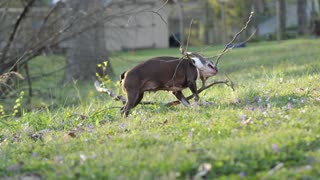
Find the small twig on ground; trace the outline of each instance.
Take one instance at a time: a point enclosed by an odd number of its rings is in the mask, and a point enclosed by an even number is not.
[[[278,164],[269,171],[266,176],[263,177],[262,180],[267,179],[269,175],[272,175],[279,170],[284,166],[284,163],[281,162]]]

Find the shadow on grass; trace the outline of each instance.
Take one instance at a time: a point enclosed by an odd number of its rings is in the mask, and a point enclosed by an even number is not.
[[[272,107],[281,108],[285,107],[290,108],[298,108],[304,106],[304,104],[308,103],[307,99],[310,97],[306,94],[302,95],[293,93],[291,94],[279,96],[263,97],[258,96],[259,92],[253,93],[249,93],[251,94],[245,95],[243,99],[237,99],[232,102],[228,102],[222,103],[211,101],[204,103],[207,105],[200,105],[200,108],[210,109],[213,108],[218,108],[221,110],[240,109],[238,110],[245,109],[251,109],[251,108],[255,109]],[[151,105],[140,105],[135,108],[138,109],[143,109],[154,113],[173,112],[179,111],[178,106],[182,106],[181,104],[174,106],[166,106],[166,103],[159,103],[155,102],[155,104]]]

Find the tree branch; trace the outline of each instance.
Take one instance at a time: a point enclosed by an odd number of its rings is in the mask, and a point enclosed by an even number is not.
[[[216,81],[206,86],[202,87],[198,90],[197,91],[198,95],[199,94],[205,90],[217,84],[226,84],[226,85],[231,87],[234,90],[232,81],[226,80],[224,81]],[[173,101],[166,104],[167,106],[171,106],[180,104],[180,101],[176,100],[177,101]],[[187,97],[185,98],[188,100],[192,99],[194,96],[193,94]],[[231,82],[232,86],[227,83]]]
[[[107,93],[113,100],[117,101],[121,101],[122,105],[126,103],[126,99],[122,96],[121,95],[117,95],[111,90],[100,86],[102,85],[97,81],[95,81],[95,87],[98,92]],[[230,87],[234,90],[234,85],[232,81],[228,78],[229,80],[220,81],[216,81],[212,83],[197,90],[198,95],[199,94],[205,90],[217,84],[225,84]],[[167,106],[172,106],[180,104],[180,101],[176,100],[165,104]],[[138,104],[147,105],[157,104],[156,102],[152,102],[148,101],[146,102],[141,102]],[[193,94],[187,97],[185,98],[188,100],[192,99],[194,96]],[[231,84],[228,84],[229,83]]]
[[[244,27],[238,32],[236,34],[233,38],[224,48],[221,54],[217,57],[215,65],[215,67],[217,67],[220,59],[224,54],[230,50],[231,50],[235,47],[233,45],[230,49],[230,46],[237,38],[244,30],[246,30],[248,25],[251,21],[252,15],[253,17],[254,12],[252,11]],[[251,38],[253,35],[250,36],[250,37]],[[249,40],[248,38],[247,42]],[[253,33],[254,34],[256,31]]]
[[[28,2],[19,16],[16,21],[14,25],[13,31],[12,32],[7,43],[2,52],[1,61],[2,62],[4,62],[8,52],[14,39],[18,29],[22,21],[25,17],[29,10],[35,2],[35,0],[29,0]]]

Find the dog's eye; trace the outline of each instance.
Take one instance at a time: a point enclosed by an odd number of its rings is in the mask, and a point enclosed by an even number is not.
[[[195,60],[192,59],[192,63],[195,64]]]

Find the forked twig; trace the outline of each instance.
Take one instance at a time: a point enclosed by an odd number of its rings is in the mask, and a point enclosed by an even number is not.
[[[254,13],[253,11],[252,11],[248,19],[248,20],[243,28],[237,33],[236,34],[233,38],[225,47],[223,51],[224,52],[236,39],[247,27],[250,22],[252,17]]]
[[[221,57],[222,56],[228,52],[229,51],[233,49],[235,47],[233,46],[229,48],[223,52],[219,54],[212,56],[206,58],[213,58],[217,57],[217,59],[218,61]],[[257,27],[250,36],[244,41],[243,41],[240,43],[238,44],[244,44],[248,42],[255,34],[257,31]]]
[[[252,17],[254,13],[253,11],[252,11],[244,27],[238,32],[236,34],[233,38],[224,48],[221,54],[217,57],[215,65],[217,67],[218,64],[221,57],[230,50],[231,50],[235,47],[234,46],[230,47],[230,46],[237,38],[244,30],[246,30],[248,25],[251,21]],[[254,33],[255,35],[256,29],[249,38],[245,41],[243,42],[246,42],[250,40],[253,37]]]

